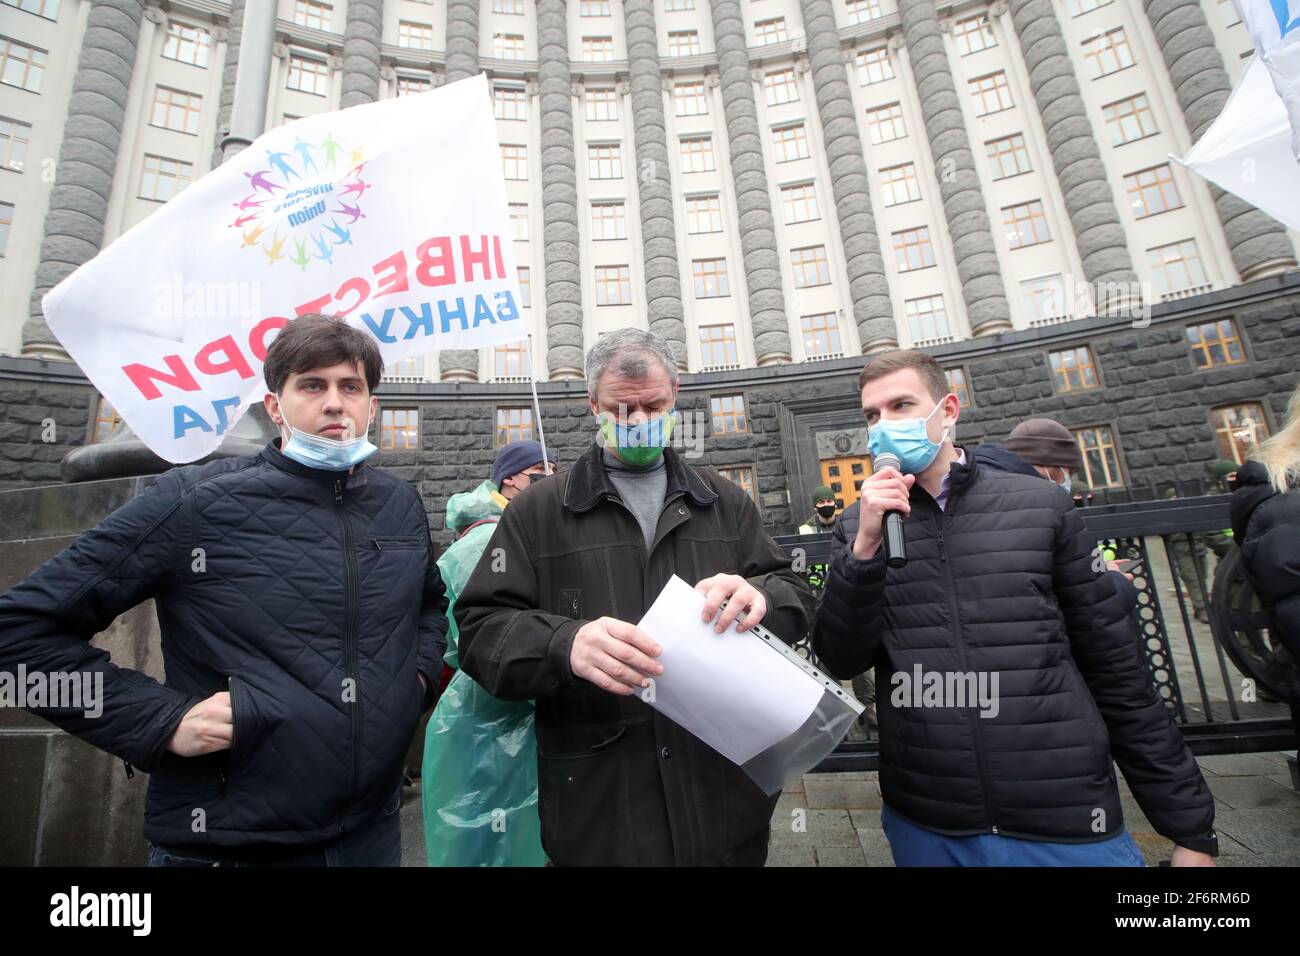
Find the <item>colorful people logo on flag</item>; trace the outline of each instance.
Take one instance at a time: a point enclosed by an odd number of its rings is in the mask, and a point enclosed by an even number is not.
[[[332,265],[335,246],[352,243],[352,226],[363,217],[362,198],[372,184],[362,178],[366,160],[361,149],[345,150],[330,134],[316,145],[297,137],[290,151],[267,151],[266,168],[245,175],[250,191],[240,202],[232,204],[240,211],[230,226],[241,233],[241,248],[258,248],[272,265],[284,259],[305,271],[315,260]],[[341,178],[331,173],[341,167],[348,169]]]

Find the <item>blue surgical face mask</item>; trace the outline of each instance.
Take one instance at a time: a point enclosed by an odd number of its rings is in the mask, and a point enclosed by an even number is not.
[[[345,440],[337,440],[307,433],[296,428],[285,419],[282,427],[288,430],[289,436],[282,440],[281,452],[287,457],[308,467],[331,471],[346,471],[368,458],[379,449],[368,440],[367,434]]]
[[[868,438],[868,449],[873,457],[887,453],[899,458],[902,474],[918,474],[926,469],[937,455],[943,442],[947,439],[948,429],[944,430],[939,442],[930,441],[927,430],[928,420],[943,407],[940,402],[926,417],[894,420],[881,419],[869,427]]]
[[[1067,470],[1064,480],[1060,484],[1060,486],[1068,495],[1071,490],[1072,479],[1070,474]]]

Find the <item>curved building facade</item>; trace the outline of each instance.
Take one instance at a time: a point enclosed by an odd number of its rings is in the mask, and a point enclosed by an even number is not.
[[[670,341],[684,371],[757,367],[961,341],[1229,287],[1294,267],[1293,237],[1279,224],[1172,163],[1215,116],[1251,45],[1229,2],[1092,0],[966,2],[842,0],[279,0],[268,123],[424,90],[484,70],[491,81],[532,344],[527,358],[510,349],[425,357],[390,371],[405,380],[494,381],[533,375],[543,381],[581,377],[581,351],[604,331],[630,325],[656,329]],[[0,279],[0,352],[37,355],[61,352],[40,318],[39,294],[210,168],[228,115],[243,0],[142,3],[137,0],[6,0],[0,6],[0,207],[5,220]]]
[[[74,445],[110,428],[113,414],[87,394],[40,315],[40,295],[213,166],[229,120],[245,3],[278,3],[267,123],[418,92],[484,71],[490,78],[530,345],[424,356],[387,369],[384,445],[427,483],[457,477],[426,472],[433,448],[489,459],[496,440],[530,431],[525,382],[541,381],[544,409],[563,406],[554,432],[586,436],[581,397],[582,355],[601,333],[629,325],[656,330],[668,340],[706,424],[708,462],[739,469],[773,525],[800,520],[803,495],[824,476],[821,461],[854,458],[861,443],[851,382],[862,356],[897,347],[926,347],[942,359],[983,435],[999,437],[1024,413],[1058,414],[1099,450],[1093,484],[1116,487],[1167,464],[1118,434],[1160,428],[1164,388],[1122,357],[1131,351],[1183,388],[1202,370],[1219,378],[1178,398],[1188,432],[1177,468],[1213,456],[1224,414],[1275,420],[1297,363],[1287,357],[1297,236],[1175,164],[1218,113],[1252,46],[1230,3],[1213,0],[457,0],[0,0],[0,376],[15,449],[46,417],[70,422]],[[49,480],[45,472],[8,463],[0,485]],[[444,410],[468,396],[484,403],[481,424]]]

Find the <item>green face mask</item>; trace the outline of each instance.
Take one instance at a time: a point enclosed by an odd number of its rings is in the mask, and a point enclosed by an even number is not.
[[[615,417],[608,414],[598,416],[600,420],[599,430],[606,445],[616,449],[620,458],[632,466],[645,466],[653,463],[661,456],[675,426],[676,414],[674,409],[662,415],[633,426],[619,425]]]

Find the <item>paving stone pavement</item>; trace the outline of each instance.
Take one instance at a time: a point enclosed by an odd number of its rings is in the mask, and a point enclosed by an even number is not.
[[[784,792],[774,814],[768,866],[893,866],[893,861],[880,822],[881,797],[876,773],[804,775],[800,788]],[[1216,825],[1220,840],[1219,866],[1300,866],[1300,793],[1291,788],[1285,752],[1202,757],[1198,761],[1216,800]],[[1120,775],[1120,790],[1125,821],[1150,867],[1170,857],[1174,844],[1154,832]],[[858,837],[856,847],[846,839],[850,830]]]
[[[881,798],[876,772],[808,774],[782,793],[774,814],[767,866],[893,866],[892,857],[880,823]],[[1221,840],[1219,866],[1300,866],[1300,794],[1291,787],[1285,752],[1202,757],[1197,759],[1216,800],[1216,826]],[[1150,867],[1170,858],[1173,844],[1153,831],[1120,775],[1120,789],[1125,821]],[[425,862],[419,785],[405,789],[403,804],[403,866],[424,866]]]

